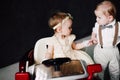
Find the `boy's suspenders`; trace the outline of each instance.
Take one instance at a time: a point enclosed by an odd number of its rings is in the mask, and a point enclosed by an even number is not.
[[[115,25],[115,31],[113,43],[113,45],[114,47],[117,41],[118,33],[118,22],[116,22]],[[99,39],[101,47],[102,49],[103,47],[102,34],[101,29],[101,25],[100,25],[98,30],[99,34]]]
[[[114,47],[117,41],[118,33],[119,26],[118,28],[118,22],[116,22],[115,25],[115,31],[113,43],[113,45]]]
[[[99,40],[101,47],[102,49],[103,47],[103,43],[102,38],[101,27],[103,26],[100,25],[98,30],[99,34]]]

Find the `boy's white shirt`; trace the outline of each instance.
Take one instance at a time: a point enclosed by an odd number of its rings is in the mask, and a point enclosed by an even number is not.
[[[114,34],[115,30],[115,26],[116,20],[114,20],[114,21],[107,25],[108,27],[108,25],[112,25],[114,27],[112,28],[107,28],[102,30],[102,36],[103,42],[103,46],[108,47],[108,46],[112,46],[113,41],[114,37],[115,32]],[[97,34],[98,45],[100,45],[99,39],[98,28],[99,30],[99,25],[96,21],[95,26],[93,29],[93,31],[96,35]],[[118,33],[118,37],[116,45],[120,42],[120,22],[118,22],[118,26],[119,28]]]

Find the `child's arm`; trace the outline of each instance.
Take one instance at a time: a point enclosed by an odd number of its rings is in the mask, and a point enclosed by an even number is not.
[[[75,49],[80,49],[85,48],[83,47],[85,46],[80,43],[74,43],[73,41],[72,48]]]
[[[94,43],[92,44],[97,44],[98,43],[97,40],[96,35],[93,31],[91,37],[90,42]]]
[[[73,41],[72,48],[75,49],[81,49],[85,47],[87,47],[91,45],[92,45],[90,41],[91,40],[86,40],[80,43],[74,43]]]

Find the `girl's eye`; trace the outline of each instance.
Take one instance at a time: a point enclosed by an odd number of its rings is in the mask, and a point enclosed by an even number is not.
[[[97,17],[100,19],[101,19],[101,17]]]

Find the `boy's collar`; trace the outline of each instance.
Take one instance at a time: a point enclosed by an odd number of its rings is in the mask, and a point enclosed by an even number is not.
[[[116,20],[115,18],[112,22],[106,25],[107,26],[111,25],[114,26],[116,22]]]

